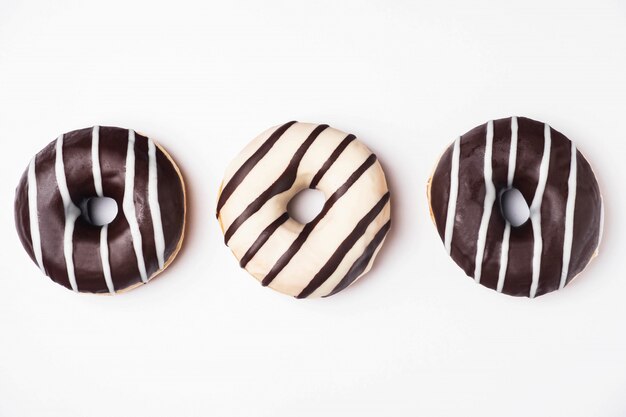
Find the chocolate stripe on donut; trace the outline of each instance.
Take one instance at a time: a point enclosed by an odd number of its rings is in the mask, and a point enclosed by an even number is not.
[[[239,168],[223,188],[218,201],[216,212],[216,216],[218,216],[221,209],[236,189],[258,162],[264,158],[264,157],[274,145],[287,130],[291,126],[297,122],[295,121],[291,121],[281,126],[273,132],[270,136]]]
[[[243,269],[247,264],[280,226],[290,218],[287,212],[286,212],[273,222],[261,233],[257,239],[244,255],[240,261],[240,265]],[[313,182],[316,186],[324,175],[338,158],[348,145],[351,142],[355,139],[354,135],[348,135],[337,147],[314,176],[309,188],[315,188]]]
[[[39,219],[37,205],[37,195],[36,160],[36,156],[30,160],[28,171],[28,196],[29,218],[29,224],[32,249],[36,262],[41,271],[46,274],[43,262],[39,224]]]
[[[390,205],[384,173],[374,154],[354,136],[323,125],[308,123],[296,123],[237,188],[218,214],[227,245],[244,268],[264,285],[296,298],[325,296],[334,289],[355,260],[359,258],[376,233],[390,219]],[[289,202],[304,188],[317,188],[327,197],[319,214],[308,223],[302,224],[290,218],[288,212]],[[274,128],[262,133],[235,158],[226,170],[225,183],[233,172],[238,170],[243,161],[271,135]]]
[[[313,178],[308,188],[315,189],[319,182],[330,168],[333,164],[339,157],[346,148],[356,137],[355,135],[349,134],[337,147],[323,165]]]
[[[123,202],[123,211],[130,228],[133,246],[137,259],[137,263],[141,278],[145,284],[148,280],[142,246],[142,239],[136,215],[134,200],[135,159],[135,132],[132,130],[128,130],[128,143],[125,174],[125,182]]]
[[[391,226],[391,220],[389,220],[376,234],[370,243],[369,243],[364,252],[353,264],[346,275],[342,279],[329,294],[328,294],[323,297],[329,297],[343,290],[353,283],[365,270],[369,264],[372,258],[382,243]]]
[[[55,170],[57,182],[64,206],[65,224],[63,239],[63,247],[68,277],[72,290],[78,291],[74,268],[73,251],[73,235],[75,223],[81,212],[79,208],[73,203],[67,185],[63,157],[63,134],[57,138],[56,145],[56,155]]]
[[[288,165],[275,182],[266,189],[252,202],[245,209],[230,225],[224,234],[226,245],[232,236],[246,220],[266,204],[269,199],[281,193],[290,189],[296,180],[299,166],[302,159],[315,140],[329,125],[318,125],[301,145],[294,154]]]
[[[567,281],[573,241],[574,216],[577,185],[576,177],[577,173],[577,152],[575,144],[571,142],[570,167],[567,184],[568,194],[566,205],[565,218],[565,228],[563,244],[562,270],[559,285],[559,289],[562,289],[565,285]]]
[[[258,251],[267,241],[279,227],[289,219],[289,215],[286,211],[278,218],[265,228],[255,241],[246,252],[240,261],[240,265],[243,269],[247,264],[254,256]]]
[[[269,285],[274,279],[284,268],[300,249],[316,226],[324,217],[328,213],[332,207],[352,186],[363,174],[367,169],[373,165],[376,160],[376,156],[372,153],[361,165],[357,170],[352,173],[345,183],[340,186],[328,199],[325,203],[320,213],[310,222],[306,224],[296,239],[292,243],[287,250],[279,259],[262,281],[263,286]]]
[[[493,138],[493,121],[488,121],[487,126],[483,174],[485,184],[485,195],[483,203],[483,211],[479,228],[477,240],[477,246],[475,263],[474,278],[477,283],[480,283],[484,251],[486,243],[487,233],[489,222],[496,196],[496,191],[492,179],[492,160]]]
[[[305,298],[312,294],[317,289],[335,272],[348,252],[364,234],[369,226],[380,213],[389,200],[389,192],[387,192],[367,214],[361,218],[353,230],[342,242],[333,254],[329,259],[296,298]]]

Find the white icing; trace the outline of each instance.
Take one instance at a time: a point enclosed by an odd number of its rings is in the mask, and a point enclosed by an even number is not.
[[[298,252],[269,285],[273,289],[294,296],[298,295],[309,283],[359,221],[380,199],[388,191],[381,165],[377,162],[368,168],[344,196],[339,199],[324,218],[319,222]],[[227,244],[238,259],[242,258],[252,244],[266,227],[284,213],[287,203],[301,190],[307,187],[313,177],[347,135],[335,129],[327,128],[317,138],[306,152],[299,165],[296,180],[290,189],[272,198],[257,212],[248,218],[231,238]],[[238,186],[220,211],[219,218],[225,231],[232,223],[255,198],[275,181],[288,165],[295,152],[317,125],[304,123],[296,123],[288,129],[267,154]],[[258,279],[262,280],[303,229],[302,225],[290,219],[275,231],[246,266],[246,270]],[[317,187],[328,198],[371,155],[371,151],[356,139],[349,144],[318,183]],[[383,209],[341,261],[337,268],[320,287],[313,292],[310,297],[325,296],[333,290],[378,231],[390,219],[390,206],[388,202]],[[265,131],[241,152],[248,154],[259,148],[269,135]],[[246,158],[239,154],[227,169],[227,177],[244,163]]]
[[[37,202],[37,193],[36,164],[36,155],[30,162],[28,170],[28,190],[29,212],[30,231],[33,250],[34,255],[38,266],[43,273],[46,274],[43,264],[43,260],[39,224],[39,220]]]
[[[499,272],[497,286],[496,290],[499,292],[502,292],[506,276],[508,264],[509,247],[511,226],[510,222],[506,221],[505,224],[505,228],[503,234],[503,238],[501,247],[500,262]]]
[[[511,140],[510,145],[507,178],[507,187],[508,189],[512,188],[516,166],[517,154],[518,130],[518,124],[517,117],[512,117],[511,122]],[[508,266],[509,245],[511,226],[510,222],[505,219],[505,226],[501,248],[501,252],[499,272],[497,287],[497,292],[502,292],[506,275],[507,266]]]
[[[101,169],[99,159],[99,126],[94,126],[92,132],[92,145],[91,149],[92,163],[92,169],[94,181],[95,190],[98,197],[103,197],[102,178],[101,173]]]
[[[492,161],[493,139],[493,121],[488,121],[487,125],[484,166],[485,195],[481,222],[479,228],[477,242],[477,248],[475,262],[474,280],[478,283],[480,283],[483,259],[486,242],[488,228],[492,210],[496,197],[496,192],[492,177]]]
[[[74,291],[78,291],[74,269],[73,254],[73,233],[76,220],[82,211],[72,202],[66,180],[63,158],[63,134],[57,138],[56,145],[55,173],[58,187],[63,201],[65,220],[63,245],[66,267],[69,280],[71,287]]]
[[[148,192],[149,204],[154,232],[154,239],[159,269],[162,269],[164,265],[165,243],[161,212],[158,196],[158,185],[157,164],[156,147],[154,142],[148,138],[149,175],[148,173]]]
[[[577,159],[576,157],[577,153],[575,145],[572,141],[571,146],[571,151],[570,170],[568,180],[568,194],[566,203],[565,220],[565,228],[564,235],[562,268],[559,289],[562,289],[566,283],[569,270],[569,265],[571,257],[571,253],[573,240],[574,222],[575,204],[577,185]]]
[[[100,252],[104,275],[106,284],[108,289],[111,294],[115,294],[115,290],[111,274],[109,257],[108,244],[108,225],[101,226],[100,241]]]
[[[541,264],[541,258],[543,246],[543,241],[541,227],[541,206],[545,189],[549,167],[551,146],[551,133],[549,124],[545,124],[544,133],[544,147],[543,154],[539,170],[539,177],[537,187],[530,209],[530,218],[532,226],[534,238],[534,242],[532,264],[532,279],[529,297],[534,299],[538,287]]]
[[[451,252],[451,245],[454,228],[456,207],[458,194],[459,174],[460,146],[460,136],[455,141],[453,147],[453,152],[451,160],[450,187],[444,236],[444,245],[448,254]]]
[[[511,140],[509,152],[509,160],[507,176],[507,184],[508,188],[511,188],[513,183],[516,166],[517,155],[518,133],[518,122],[517,117],[511,117]]]
[[[92,132],[92,146],[91,150],[92,164],[92,169],[94,181],[94,186],[98,197],[103,197],[103,191],[101,171],[99,156],[99,126],[94,126]],[[111,277],[109,253],[108,246],[108,225],[101,226],[100,241],[100,253],[102,266],[106,284],[108,289],[111,294],[115,293],[114,285]]]
[[[604,206],[603,199],[604,198],[600,197],[601,208],[600,211],[600,219],[599,232],[598,245],[597,244],[598,248],[602,240],[604,231]]]
[[[142,280],[145,284],[148,280],[142,246],[142,238],[137,219],[134,202],[135,159],[135,153],[134,149],[135,141],[135,131],[129,130],[127,154],[126,158],[125,179],[125,185],[123,199],[123,211],[129,226],[132,238],[133,247],[136,255],[138,267]]]

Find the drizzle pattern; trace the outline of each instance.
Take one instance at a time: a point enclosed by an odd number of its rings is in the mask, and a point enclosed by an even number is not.
[[[569,139],[546,124],[522,117],[513,117],[489,122],[470,131],[453,142],[439,162],[431,179],[429,193],[433,217],[448,253],[476,282],[509,295],[535,297],[564,287],[582,270],[596,253],[601,236],[603,208],[597,181],[588,163]],[[519,189],[529,206],[530,216],[527,222],[514,228],[503,216],[498,196],[510,188]]]
[[[249,147],[247,153],[240,154],[231,164],[227,171],[225,184],[218,199],[217,216],[224,231],[225,242],[237,257],[241,267],[246,269],[264,285],[298,298],[330,296],[346,288],[368,270],[390,227],[390,211],[389,194],[382,169],[376,157],[353,135],[349,135],[324,125],[290,122],[261,134]],[[297,193],[306,188],[317,188],[327,196],[326,201],[320,213],[309,223],[302,225],[290,218],[286,210],[287,204]]]
[[[152,140],[126,129],[95,126],[61,135],[32,159],[18,186],[15,203],[15,210],[18,233],[24,246],[40,269],[54,281],[77,292],[114,293],[146,282],[165,266],[167,260],[174,256],[183,234],[185,211],[184,185],[173,162]],[[111,197],[119,206],[117,217],[109,225],[97,226],[90,223],[86,210],[88,200],[97,197]]]

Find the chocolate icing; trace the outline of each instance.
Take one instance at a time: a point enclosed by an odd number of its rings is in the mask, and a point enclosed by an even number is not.
[[[44,272],[54,281],[68,288],[72,288],[68,275],[64,246],[65,239],[64,235],[67,218],[55,171],[57,141],[62,140],[63,154],[61,175],[65,175],[71,202],[79,208],[86,200],[98,196],[92,159],[93,127],[66,133],[45,147],[34,159],[37,190],[37,226],[29,223],[30,210],[28,196],[28,169],[23,175],[16,190],[15,207],[16,226],[20,239],[29,255],[36,262],[34,254],[31,227],[39,227]],[[70,243],[73,252],[71,261],[76,279],[77,292],[102,293],[111,291],[105,280],[104,263],[109,264],[114,291],[120,291],[142,282],[138,266],[138,255],[133,246],[130,224],[123,210],[127,152],[129,143],[129,130],[113,127],[98,127],[99,138],[97,153],[101,174],[102,194],[116,201],[118,208],[118,214],[107,227],[107,238],[108,258],[102,259],[101,234],[103,227],[92,225],[82,215],[76,219]],[[166,260],[170,261],[182,236],[185,216],[184,186],[175,166],[160,148],[156,147],[156,179],[158,186],[158,195],[165,246],[163,255]],[[157,257],[156,238],[149,198],[149,139],[135,133],[134,154],[135,170],[133,174],[134,190],[132,198],[141,239],[142,254],[148,277],[154,276],[160,269]]]
[[[575,201],[570,260],[564,269],[564,252],[569,251],[566,237],[566,210],[569,190],[568,181],[570,176],[572,143],[564,135],[549,127],[551,142],[545,189],[536,216],[539,216],[541,235],[535,236],[531,219],[517,227],[510,227],[506,267],[501,292],[516,296],[539,296],[558,289],[569,282],[586,266],[597,250],[601,230],[602,200],[596,179],[588,163],[576,149]],[[517,123],[517,151],[512,187],[519,190],[531,209],[538,186],[546,133],[544,123],[525,118],[493,120],[493,139],[491,164],[492,174],[491,178],[497,197],[491,208],[481,267],[480,284],[497,290],[502,258],[503,238],[506,221],[502,214],[499,196],[508,188],[507,177],[512,139],[512,126]],[[486,192],[484,162],[487,139],[487,124],[472,129],[460,138],[458,193],[454,212],[450,252],[451,258],[471,277],[475,276],[479,227],[483,216]],[[430,202],[433,218],[440,236],[444,241],[446,230],[446,215],[450,198],[453,149],[453,144],[443,154],[431,179]],[[538,280],[535,294],[531,289],[534,264],[539,264]],[[534,260],[534,249],[538,238],[541,244],[540,261]]]

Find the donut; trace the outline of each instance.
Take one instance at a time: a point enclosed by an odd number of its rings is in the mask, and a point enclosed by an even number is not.
[[[488,122],[471,130],[458,138],[448,147],[440,159],[428,184],[428,196],[432,218],[449,255],[476,283],[512,296],[536,297],[562,288],[581,272],[597,253],[603,226],[603,203],[597,181],[589,163],[568,138],[545,123],[521,117],[513,117]],[[518,226],[513,226],[503,215],[501,197],[509,189],[518,189],[529,208],[529,220]]]
[[[331,296],[346,288],[369,271],[390,227],[390,196],[383,170],[375,155],[353,135],[344,133],[328,126],[293,121],[282,125],[268,129],[251,142],[228,166],[219,194],[216,213],[224,236],[225,244],[230,248],[242,267],[262,284],[280,292],[298,298]],[[287,204],[297,194],[308,187],[322,192],[326,199],[321,212],[308,223],[302,224],[291,218],[287,211]]]
[[[62,134],[32,158],[16,189],[15,218],[18,235],[27,253],[43,273],[53,281],[76,292],[93,293],[114,293],[130,289],[147,282],[170,264],[180,249],[183,240],[186,209],[184,184],[179,170],[171,157],[154,141],[133,131],[116,127],[95,126]],[[96,197],[109,197],[117,203],[117,215],[109,224],[102,226],[92,224],[86,211],[86,202]]]

